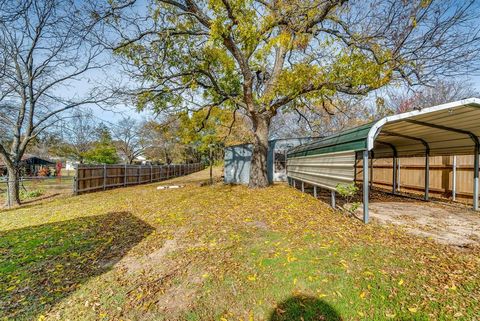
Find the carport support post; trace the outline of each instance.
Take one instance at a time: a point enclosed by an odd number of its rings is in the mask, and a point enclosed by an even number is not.
[[[301,185],[301,191],[304,192],[304,183],[302,180]]]
[[[364,150],[366,151],[363,151],[363,221],[366,225],[368,223],[369,215],[368,205],[369,201],[369,165],[369,155],[368,150]]]
[[[313,189],[315,199],[317,199],[317,186],[315,185],[314,184]]]
[[[425,191],[424,198],[427,202],[429,199],[429,172],[430,168],[429,163],[429,154],[427,153],[425,157]]]
[[[477,144],[475,148],[474,163],[474,176],[473,197],[473,209],[476,211],[480,210],[479,209],[479,159],[479,154],[480,152],[478,144]]]
[[[335,210],[336,204],[336,194],[335,190],[332,190],[331,193],[331,204],[332,208],[334,208]]]

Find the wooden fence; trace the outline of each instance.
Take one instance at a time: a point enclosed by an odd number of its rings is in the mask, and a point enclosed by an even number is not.
[[[442,156],[430,157],[430,162],[429,191],[431,195],[444,197],[453,198],[453,190],[455,190],[455,199],[464,202],[472,203],[473,193],[473,155],[469,156]],[[401,192],[416,192],[423,193],[425,181],[425,157],[413,157],[411,158],[399,158],[399,169],[397,175],[397,186]],[[392,159],[373,159],[373,185],[378,187],[389,188],[392,186],[393,176]],[[357,163],[356,181],[362,181],[362,162],[360,159]]]
[[[204,169],[204,165],[199,162],[194,164],[157,165],[78,165],[75,172],[74,191],[74,195],[90,192],[109,189],[149,183],[161,181],[176,177],[187,175]]]

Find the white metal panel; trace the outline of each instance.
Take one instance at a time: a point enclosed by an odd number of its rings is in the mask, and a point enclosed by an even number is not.
[[[387,117],[380,120],[371,128],[368,137],[367,145],[369,150],[373,149],[375,140],[382,130],[389,130],[396,131],[401,130],[402,134],[410,135],[415,134],[416,137],[422,138],[440,130],[404,122],[410,120],[417,120],[443,126],[469,131],[478,136],[480,135],[480,126],[477,125],[480,118],[480,99],[476,98],[471,98],[450,103]],[[461,146],[458,151],[445,144],[445,147],[449,149],[451,154],[465,151],[465,146]],[[461,134],[450,132],[451,136],[450,140],[455,139],[461,139]],[[444,154],[443,148],[437,145],[436,150],[431,154]]]
[[[355,151],[345,151],[343,152],[339,152],[291,158],[287,158],[287,176],[290,178],[306,182],[307,183],[335,191],[337,184],[348,184],[353,183],[354,177]]]

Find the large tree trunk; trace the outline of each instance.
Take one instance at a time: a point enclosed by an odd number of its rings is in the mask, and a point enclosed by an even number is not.
[[[6,206],[16,206],[20,205],[19,188],[20,171],[18,166],[8,164],[7,166],[6,164],[8,176],[8,186],[7,195]]]
[[[252,118],[254,134],[255,138],[253,148],[250,170],[249,187],[252,188],[261,188],[269,186],[267,167],[268,141],[270,123],[271,117],[264,115],[254,115]]]

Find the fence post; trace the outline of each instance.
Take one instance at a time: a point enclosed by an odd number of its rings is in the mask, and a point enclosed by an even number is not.
[[[453,156],[453,164],[452,181],[452,200],[455,201],[456,201],[456,191],[457,167],[457,160],[456,156]]]
[[[106,164],[104,164],[103,167],[103,190],[106,190],[106,186],[107,172]]]
[[[395,156],[393,157],[392,170],[392,193],[395,194],[396,194],[397,190],[397,157]]]
[[[397,181],[397,191],[400,192],[401,186],[401,167],[400,158],[398,158],[397,161],[398,168],[397,173],[398,176]]]
[[[125,162],[124,169],[124,187],[128,186],[127,185],[127,165]]]
[[[479,170],[480,154],[479,156],[480,150],[480,146],[476,145],[475,149],[474,162],[474,168],[473,175],[474,173],[473,188],[473,209],[476,211],[480,210],[479,209],[479,203],[478,205],[479,199]]]
[[[428,152],[427,155],[425,157],[425,179],[424,196],[424,200],[428,201],[429,199],[429,194],[430,176],[430,164]]]
[[[143,165],[139,165],[139,167],[137,169],[137,184],[140,184],[141,182],[142,166]]]
[[[153,169],[151,163],[150,166],[150,182],[153,182]]]
[[[75,164],[74,166],[75,172],[73,182],[73,191],[74,195],[78,195],[78,183],[79,185],[78,176],[78,164]]]

